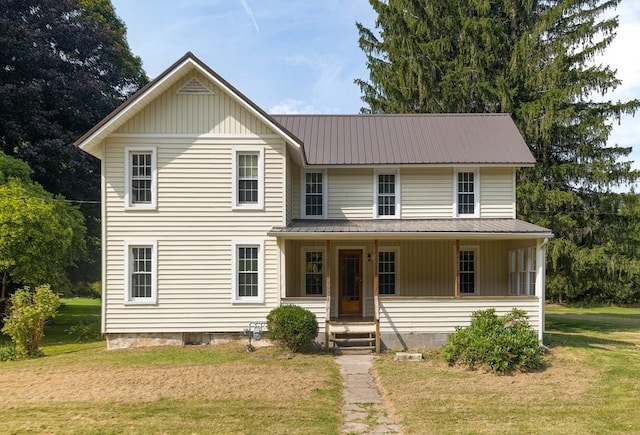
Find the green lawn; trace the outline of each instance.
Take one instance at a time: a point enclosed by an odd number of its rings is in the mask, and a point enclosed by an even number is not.
[[[2,433],[223,433],[264,433],[268,434],[337,433],[340,422],[341,378],[332,357],[328,354],[294,355],[272,348],[246,352],[245,342],[216,346],[169,347],[131,350],[107,351],[105,342],[98,340],[76,344],[77,334],[68,334],[74,325],[99,325],[100,302],[85,299],[65,300],[60,314],[45,329],[44,357],[32,360],[0,363],[0,406],[3,410]]]
[[[447,367],[435,352],[428,354],[428,358],[421,362],[394,361],[392,353],[377,359],[375,367],[387,399],[393,408],[397,419],[407,433],[521,433],[572,434],[637,433],[640,426],[640,309],[610,307],[582,309],[551,306],[547,310],[546,344],[552,348],[546,369],[536,373],[502,376]]]

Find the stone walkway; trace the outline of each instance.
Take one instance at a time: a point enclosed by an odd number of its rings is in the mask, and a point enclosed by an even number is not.
[[[344,402],[342,410],[345,421],[341,429],[341,434],[384,434],[401,433],[401,429],[386,415],[379,392],[375,384],[375,380],[371,373],[373,355],[341,355],[336,357],[344,383]]]

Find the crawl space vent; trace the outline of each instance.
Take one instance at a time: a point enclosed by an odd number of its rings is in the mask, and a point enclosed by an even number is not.
[[[210,95],[214,93],[211,90],[197,79],[194,78],[187,83],[181,88],[177,92],[177,94],[188,95]]]

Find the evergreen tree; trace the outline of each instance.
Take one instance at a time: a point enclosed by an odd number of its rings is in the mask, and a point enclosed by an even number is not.
[[[505,112],[511,114],[538,163],[535,167],[519,171],[518,194],[518,213],[520,217],[552,229],[556,237],[549,246],[548,293],[553,298],[629,301],[640,297],[636,284],[640,279],[637,253],[625,251],[612,241],[612,234],[625,234],[632,220],[619,212],[629,198],[611,192],[614,187],[636,180],[638,175],[624,159],[631,149],[607,145],[612,120],[624,113],[634,113],[640,104],[638,100],[619,102],[595,100],[620,84],[612,69],[594,63],[615,37],[618,19],[602,17],[609,11],[615,10],[620,0],[431,0],[369,0],[377,14],[376,29],[368,29],[358,23],[360,46],[367,56],[370,80],[355,80],[363,92],[364,112],[406,113],[411,112]]]

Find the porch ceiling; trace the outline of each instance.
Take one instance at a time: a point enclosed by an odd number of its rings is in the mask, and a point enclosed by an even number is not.
[[[319,239],[388,238],[396,239],[401,238],[448,239],[452,238],[465,239],[495,238],[508,239],[526,239],[549,238],[553,237],[553,233],[549,229],[516,219],[459,219],[427,219],[345,220],[292,220],[289,225],[281,227],[273,227],[268,234],[270,236],[291,239],[302,238],[306,239],[313,238]]]

